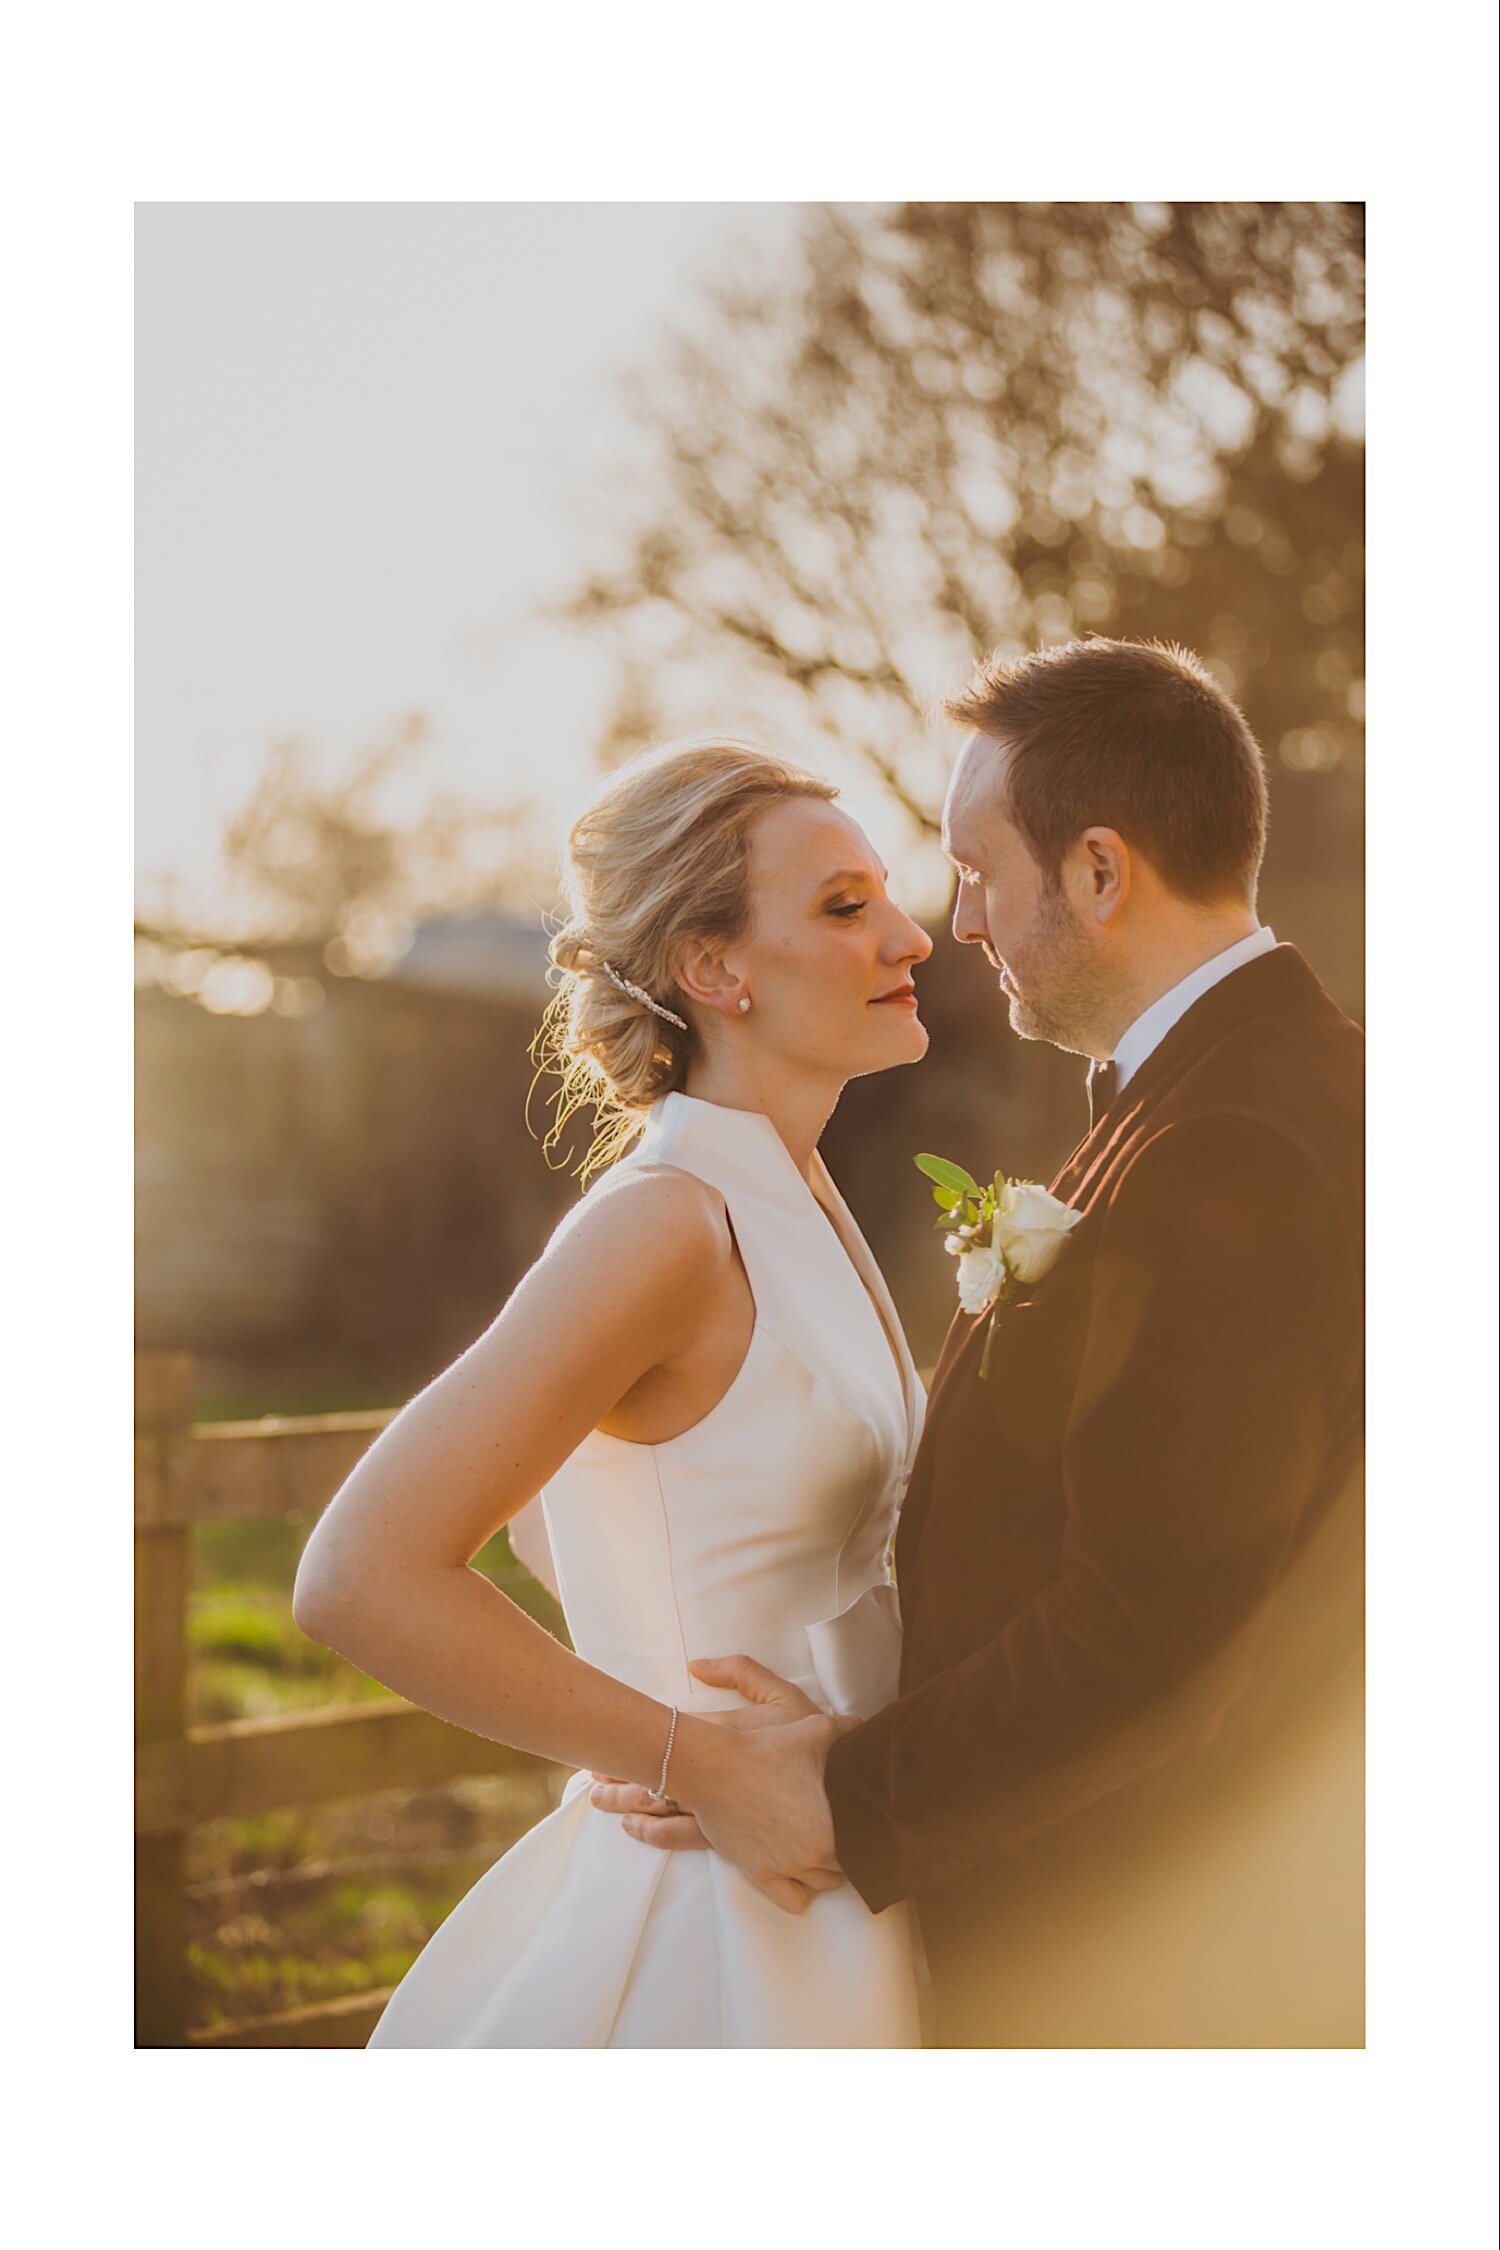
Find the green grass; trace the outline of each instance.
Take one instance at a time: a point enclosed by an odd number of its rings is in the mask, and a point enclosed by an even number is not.
[[[204,1825],[191,1838],[188,1893],[189,1973],[196,2022],[213,2026],[398,1982],[427,1939],[501,1853],[551,1808],[562,1777],[475,1777],[437,1790],[397,1792]]]
[[[190,2009],[194,2022],[216,2025],[393,1984],[485,1869],[552,1807],[563,1777],[477,1776],[424,1791],[395,1791],[201,1825],[187,1839]],[[301,1633],[292,1615],[291,1590],[310,1524],[305,1518],[203,1524],[195,1528],[187,1626],[189,1723],[199,1725],[385,1699],[391,1691]],[[201,1395],[194,1406],[197,1420],[254,1420],[265,1414],[301,1415],[389,1406],[389,1390],[370,1394],[320,1381],[260,1391]],[[474,1566],[560,1639],[567,1638],[558,1606],[513,1560],[503,1529],[474,1557]]]
[[[485,1869],[552,1807],[562,1776],[552,1778],[476,1776],[432,1791],[396,1792],[203,1825],[188,1838],[189,1980],[193,2021],[213,2026],[392,1984]],[[291,1588],[309,1524],[288,1519],[198,1526],[187,1624],[189,1723],[206,1724],[386,1698],[391,1691],[301,1633],[292,1615]],[[503,1529],[474,1559],[475,1566],[562,1640],[567,1638],[558,1606],[512,1559]]]
[[[304,1522],[282,1520],[202,1524],[195,1533],[193,1582],[188,1618],[190,1724],[204,1724],[382,1698],[389,1692],[336,1653],[306,1639],[293,1619],[290,1590],[309,1527]],[[503,1529],[474,1557],[474,1566],[558,1638],[567,1640],[561,1613],[549,1595],[513,1560]]]

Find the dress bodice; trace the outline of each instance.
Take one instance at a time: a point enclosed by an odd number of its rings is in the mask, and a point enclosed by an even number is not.
[[[691,1658],[747,1653],[796,1683],[824,1710],[869,1716],[896,1693],[900,1634],[888,1564],[889,1539],[919,1433],[924,1397],[883,1279],[824,1167],[814,1160],[811,1188],[767,1117],[672,1093],[658,1103],[625,1163],[673,1164],[702,1178],[723,1195],[756,1308],[749,1348],[728,1390],[691,1428],[660,1444],[638,1444],[594,1430],[547,1483],[541,1505],[574,1648],[584,1659],[658,1699],[701,1712],[738,1706],[739,1696],[692,1680]],[[875,1915],[849,1883],[815,1895],[804,1914],[787,1913],[719,1853],[653,1851],[592,1801],[586,1768],[569,1778],[559,1803],[486,1872],[442,1923],[394,1991],[368,2044],[381,2047],[916,2047],[922,2044],[920,1943],[904,1902]]]
[[[594,1430],[549,1481],[541,1499],[568,1627],[577,1653],[600,1668],[680,1708],[729,1708],[739,1697],[692,1680],[690,1658],[748,1653],[799,1684],[823,1709],[869,1714],[894,1693],[900,1634],[887,1551],[921,1426],[923,1392],[883,1277],[820,1157],[814,1159],[815,1194],[768,1117],[673,1092],[657,1103],[623,1164],[667,1164],[695,1174],[722,1194],[756,1308],[750,1344],[730,1387],[702,1418],[678,1436],[648,1445]]]

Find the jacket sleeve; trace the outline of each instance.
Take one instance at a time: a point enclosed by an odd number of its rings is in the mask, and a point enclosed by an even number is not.
[[[1243,1683],[1258,1612],[1277,1575],[1357,1369],[1359,1279],[1333,1197],[1311,1160],[1290,1139],[1255,1119],[1214,1115],[1166,1127],[1143,1146],[1113,1192],[1096,1247],[1086,1336],[1060,1460],[1065,1520],[1058,1574],[989,1641],[837,1740],[826,1770],[841,1866],[872,1909],[921,1892],[1011,1848],[1212,1730]]]

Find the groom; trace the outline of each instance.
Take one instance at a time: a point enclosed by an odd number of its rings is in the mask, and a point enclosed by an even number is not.
[[[837,1865],[874,1910],[914,1899],[934,1979],[937,2044],[953,2046],[1316,2046],[1360,2044],[1362,1041],[1296,951],[1259,923],[1254,904],[1267,824],[1263,758],[1242,716],[1195,658],[1162,646],[1091,640],[987,665],[949,713],[969,730],[944,806],[944,846],[959,875],[954,936],[985,951],[1017,1030],[1089,1058],[1090,1130],[1051,1186],[1083,1215],[1048,1276],[1000,1306],[986,1377],[978,1373],[990,1315],[956,1316],[941,1354],[895,1550],[905,1640],[898,1698],[863,1724],[827,1719],[793,1688],[742,1656],[697,1669],[786,1721],[754,1731],[715,1728],[712,1766],[675,1779],[698,1818],[653,1816],[641,1791],[598,1790],[639,1837],[670,1849],[712,1845],[758,1876]],[[999,1147],[958,1152],[981,1175],[1006,1167]]]

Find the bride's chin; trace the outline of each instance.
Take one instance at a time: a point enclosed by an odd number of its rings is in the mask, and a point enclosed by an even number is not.
[[[876,1043],[872,1042],[872,1059],[867,1068],[889,1067],[918,1060],[927,1052],[931,1037],[926,1027],[916,1016],[907,1016],[898,1028],[894,1027]]]

